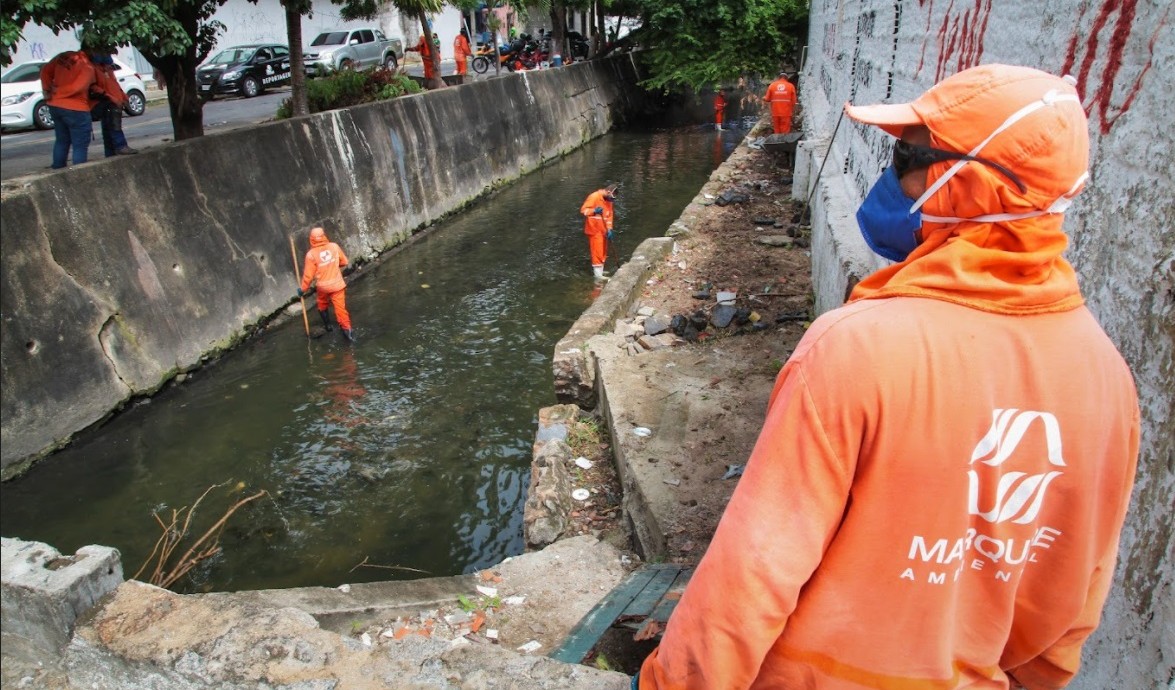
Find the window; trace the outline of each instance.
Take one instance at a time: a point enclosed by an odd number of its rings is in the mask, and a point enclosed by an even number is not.
[[[348,32],[330,32],[321,34],[312,41],[311,46],[332,45],[341,45],[346,43],[348,36]]]
[[[362,30],[357,32],[359,37],[360,43],[365,44],[374,42],[374,38],[373,34],[371,30]]]
[[[289,52],[287,48],[283,46],[273,46],[273,52],[276,58],[286,58],[289,56]]]
[[[0,79],[0,83],[13,83],[33,81],[38,81],[40,78],[40,72],[44,63],[32,63],[18,66],[13,68]]]
[[[257,51],[256,58],[257,61],[267,61],[273,58],[268,48],[262,48]]]

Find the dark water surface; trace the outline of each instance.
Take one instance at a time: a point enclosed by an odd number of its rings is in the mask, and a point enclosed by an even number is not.
[[[223,550],[176,587],[183,591],[261,589],[418,577],[423,573],[356,566],[362,562],[410,567],[435,575],[453,575],[490,565],[523,551],[522,516],[538,408],[555,403],[550,363],[554,345],[594,297],[590,263],[578,207],[588,193],[610,181],[621,181],[613,256],[627,259],[642,239],[663,234],[741,135],[694,127],[666,131],[613,133],[536,172],[440,224],[353,283],[347,294],[359,344],[345,347],[335,332],[308,344],[300,315],[191,375],[189,380],[141,403],[34,467],[26,476],[0,486],[2,535],[46,542],[67,555],[90,543],[119,548],[128,578],[140,568],[161,533],[152,512],[166,520],[217,483],[198,511],[192,533],[202,533],[232,502],[263,489],[271,494],[234,514],[220,541]]]

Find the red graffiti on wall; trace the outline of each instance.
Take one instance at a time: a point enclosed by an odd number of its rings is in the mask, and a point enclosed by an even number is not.
[[[1170,9],[1169,5],[1156,25],[1149,39],[1147,60],[1131,84],[1124,86],[1125,94],[1117,107],[1112,102],[1127,45],[1133,35],[1137,0],[1109,0],[1103,2],[1088,32],[1078,29],[1070,38],[1062,73],[1072,74],[1076,65],[1077,92],[1085,95],[1084,107],[1091,118],[1097,117],[1102,135],[1108,134],[1118,118],[1127,112],[1141,88],[1142,81],[1152,64],[1155,43],[1160,30],[1165,25]],[[1092,85],[1090,75],[1095,61],[1104,57],[1104,67]],[[1076,26],[1082,26],[1086,11],[1083,7]],[[1101,42],[1108,33],[1109,38],[1102,54]],[[1114,15],[1112,30],[1107,32],[1106,27]]]
[[[938,49],[938,62],[936,67],[935,82],[939,81],[949,75],[979,64],[984,48],[983,42],[992,8],[992,0],[973,0],[973,6],[965,9],[956,10],[954,0],[951,0],[944,14],[938,30],[935,45]],[[927,20],[926,35],[931,35],[930,21],[933,14],[933,0],[925,5]],[[916,74],[920,74],[925,63],[926,51],[928,41],[923,41],[922,52]]]

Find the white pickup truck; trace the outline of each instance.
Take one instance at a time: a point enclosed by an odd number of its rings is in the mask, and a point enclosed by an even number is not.
[[[341,69],[360,69],[382,65],[394,70],[404,53],[402,42],[398,39],[388,39],[380,30],[371,28],[358,28],[324,32],[318,35],[304,51],[303,57],[307,75],[315,76]]]

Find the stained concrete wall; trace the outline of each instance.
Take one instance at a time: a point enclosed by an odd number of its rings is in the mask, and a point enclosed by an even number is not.
[[[1082,673],[1070,688],[1165,688],[1175,681],[1175,575],[1172,507],[1175,503],[1175,201],[1175,133],[1170,126],[1175,97],[1175,14],[1166,0],[934,3],[814,0],[811,5],[810,44],[799,87],[807,138],[796,170],[796,190],[806,197],[816,184],[812,210],[814,283],[820,311],[840,305],[850,284],[883,264],[862,242],[852,214],[889,158],[889,137],[845,119],[832,141],[843,103],[905,102],[942,78],[973,65],[1000,62],[1032,66],[1057,74],[1074,74],[1089,118],[1092,138],[1091,181],[1066,217],[1065,227],[1073,240],[1067,256],[1076,267],[1088,305],[1128,361],[1138,386],[1142,416],[1142,444],[1137,482],[1122,539],[1115,584],[1098,630],[1085,648]]]
[[[0,417],[0,462],[7,476],[137,395],[152,392],[178,372],[190,368],[290,302],[294,288],[289,237],[295,231],[303,253],[307,227],[321,223],[354,260],[370,258],[400,242],[416,230],[500,184],[607,132],[618,117],[643,105],[635,60],[629,55],[552,70],[529,72],[384,102],[190,140],[132,157],[120,157],[54,174],[20,179],[5,185],[0,210]]]

